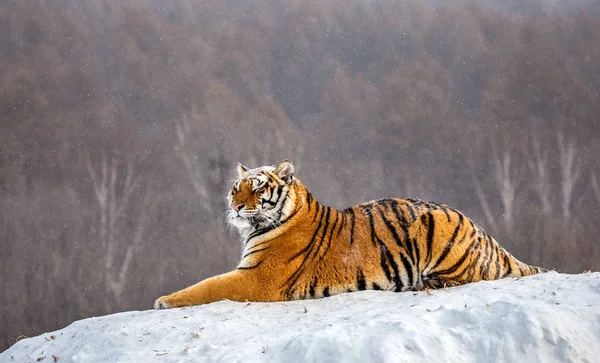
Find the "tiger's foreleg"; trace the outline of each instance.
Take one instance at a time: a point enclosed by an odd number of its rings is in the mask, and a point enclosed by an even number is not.
[[[236,270],[231,272],[209,278],[189,287],[169,295],[163,296],[157,299],[154,304],[154,309],[162,309],[195,305],[204,304],[227,299],[237,301],[274,301],[281,300],[274,294],[268,292],[268,289],[260,288],[261,284],[257,280],[255,275],[241,270]]]

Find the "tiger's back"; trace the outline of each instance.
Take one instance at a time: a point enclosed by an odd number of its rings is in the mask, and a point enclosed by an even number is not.
[[[538,273],[544,270],[523,264],[507,252],[481,228],[461,213],[447,206],[411,199],[383,199],[352,207],[342,211],[323,206],[315,201],[306,211],[305,222],[310,223],[314,234],[306,247],[290,258],[289,263],[295,267],[283,287],[286,291],[286,299],[298,299],[320,297],[338,293],[368,289],[396,291],[419,290],[429,287],[453,286],[481,280],[489,280],[512,276],[517,277]],[[292,264],[296,260],[301,260],[299,267]]]
[[[320,204],[293,174],[293,165],[287,160],[274,167],[263,167],[250,170],[240,165],[240,177],[229,196],[231,207],[229,219],[243,237],[244,248],[241,261],[236,270],[203,281],[193,286],[157,300],[155,307],[162,308],[207,303],[225,298],[242,301],[279,301],[323,297],[340,293],[369,289],[395,291],[419,290],[430,287],[454,286],[470,282],[531,275],[545,270],[522,263],[502,248],[495,240],[463,214],[447,206],[411,199],[383,199],[362,204],[340,211]]]

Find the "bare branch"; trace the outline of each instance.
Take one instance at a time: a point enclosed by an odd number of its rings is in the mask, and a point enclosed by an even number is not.
[[[117,296],[121,294],[126,282],[128,271],[133,257],[141,248],[145,232],[150,223],[149,213],[148,212],[150,203],[150,199],[148,195],[148,191],[146,190],[143,197],[142,203],[140,207],[134,234],[130,244],[128,244],[123,261],[121,264],[120,270],[117,278],[113,280],[113,287]]]
[[[208,198],[208,193],[206,187],[206,181],[195,158],[191,157],[190,154],[188,142],[188,137],[191,127],[189,117],[186,116],[176,121],[175,126],[178,144],[174,148],[178,155],[185,165],[190,181],[194,190],[199,197],[204,200]]]
[[[146,209],[149,198],[145,195],[135,229],[133,241],[126,248],[124,254],[118,244],[119,227],[123,225],[122,221],[126,218],[125,211],[131,203],[131,197],[138,187],[140,176],[135,172],[134,157],[127,157],[123,166],[115,156],[109,163],[106,151],[102,155],[102,161],[99,174],[91,163],[89,157],[86,158],[86,164],[95,192],[100,214],[99,229],[99,241],[105,248],[104,262],[105,274],[105,288],[118,297],[122,292],[126,282],[127,274],[131,261],[142,241],[144,232],[149,223]],[[119,167],[124,166],[124,170]]]
[[[512,229],[514,218],[514,204],[521,178],[519,174],[514,172],[512,165],[512,156],[508,150],[504,150],[501,157],[499,157],[495,147],[493,147],[494,174],[499,190],[499,192],[503,206],[503,215],[506,228]]]
[[[107,247],[105,267],[108,273],[112,270],[114,258],[114,249],[115,227],[117,218],[116,211],[117,207],[116,206],[117,202],[116,197],[116,182],[118,175],[118,169],[115,159],[111,163],[109,171],[110,176],[110,180],[108,188],[109,203],[108,204],[108,213],[107,240],[105,242]]]
[[[476,193],[479,200],[485,216],[488,223],[493,229],[497,228],[493,215],[490,209],[478,178],[475,172],[474,162],[472,156],[473,155],[469,155],[468,162],[469,163],[473,181],[475,188]]]
[[[562,204],[563,216],[567,221],[571,216],[571,207],[574,187],[579,177],[581,163],[576,158],[577,151],[576,151],[574,143],[572,140],[565,142],[565,138],[562,132],[558,132],[557,134],[559,154],[560,158],[561,178]]]
[[[105,183],[106,175],[106,170],[105,165],[106,161],[104,153],[102,156],[101,180],[100,181],[91,162],[89,155],[86,155],[85,161],[87,170],[91,180],[96,197],[98,203],[102,206],[105,206],[107,197],[106,192],[107,192]]]
[[[595,198],[599,205],[600,205],[600,188],[598,183],[597,178],[595,173],[592,173],[591,180],[592,187],[594,194]]]
[[[531,131],[531,140],[532,150],[529,151],[529,156],[527,160],[529,168],[534,176],[533,187],[540,200],[542,211],[546,214],[550,214],[552,210],[551,199],[551,185],[549,172],[547,163],[548,159],[547,153],[543,150],[540,139]]]
[[[121,195],[121,199],[116,208],[115,214],[120,215],[123,213],[124,209],[129,203],[129,199],[134,191],[138,186],[140,175],[134,172],[134,157],[128,155],[126,163],[126,172],[125,179],[123,185],[123,189]]]

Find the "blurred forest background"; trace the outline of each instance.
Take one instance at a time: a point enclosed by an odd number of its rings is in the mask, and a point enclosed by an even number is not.
[[[528,263],[573,273],[600,269],[600,134],[600,6],[597,1],[456,1],[439,4],[433,1],[263,0],[130,0],[122,3],[104,0],[18,0],[0,4],[0,348],[5,349],[20,335],[32,336],[59,328],[79,318],[134,309],[150,309],[155,298],[234,267],[240,256],[239,238],[224,225],[225,196],[233,181],[238,160],[251,167],[292,159],[298,176],[323,203],[341,208],[380,197],[414,197],[448,204],[466,213],[490,232],[507,249]]]

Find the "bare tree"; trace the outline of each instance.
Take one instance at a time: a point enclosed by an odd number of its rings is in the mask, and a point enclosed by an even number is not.
[[[183,115],[180,119],[175,122],[176,142],[174,149],[178,157],[183,161],[190,181],[195,192],[200,199],[204,200],[208,199],[208,191],[206,187],[206,183],[205,176],[201,169],[197,159],[190,148],[189,136],[192,131],[189,115]],[[191,112],[193,117],[197,117],[199,115],[194,107]],[[203,204],[208,211],[209,206],[204,204]]]
[[[127,274],[134,254],[141,248],[144,235],[150,221],[148,213],[149,201],[147,193],[143,194],[141,206],[137,212],[137,217],[131,227],[134,231],[131,240],[127,244],[121,239],[128,233],[120,233],[119,228],[128,217],[125,212],[126,208],[130,207],[132,195],[139,185],[139,176],[134,169],[134,157],[127,157],[124,164],[124,171],[120,166],[115,155],[109,163],[107,152],[102,152],[100,170],[95,169],[88,154],[85,161],[87,169],[92,182],[100,217],[99,226],[99,239],[105,248],[104,266],[106,273],[105,286],[106,290],[111,292],[116,298],[120,298],[127,280]],[[119,247],[126,245],[124,254]]]
[[[503,216],[505,227],[510,231],[513,227],[515,206],[514,205],[520,182],[522,178],[522,174],[519,172],[514,170],[513,156],[509,150],[505,149],[500,156],[497,151],[496,147],[493,147],[493,161],[494,167],[493,172],[499,191],[500,199],[503,206]]]
[[[514,223],[515,201],[522,178],[522,174],[519,169],[517,171],[513,161],[513,155],[507,148],[499,154],[497,146],[492,144],[492,153],[491,157],[492,165],[492,173],[498,192],[503,209],[502,218],[504,227],[508,230],[512,230]],[[497,224],[488,203],[488,199],[485,195],[478,176],[475,171],[475,167],[472,155],[469,155],[468,161],[471,170],[472,178],[476,193],[487,221],[492,228],[496,229]]]
[[[532,185],[540,201],[542,207],[542,211],[546,214],[550,214],[552,209],[551,198],[551,186],[550,175],[548,167],[548,154],[542,147],[540,138],[532,130],[531,135],[531,149],[527,151],[529,154],[527,160],[529,168],[533,175]]]
[[[600,205],[600,187],[598,183],[597,178],[595,173],[592,173],[591,179],[591,183],[595,198],[599,205]]]
[[[484,193],[478,176],[475,170],[475,168],[473,159],[472,154],[468,157],[468,161],[470,168],[473,182],[477,196],[479,200],[484,213],[484,215],[488,223],[493,229],[497,229],[497,227],[494,216],[489,207],[485,193]]]
[[[568,221],[571,217],[571,206],[574,187],[579,177],[581,166],[579,161],[576,157],[577,152],[573,140],[566,141],[562,132],[558,132],[557,136],[560,165],[561,179],[562,210],[564,219]]]

